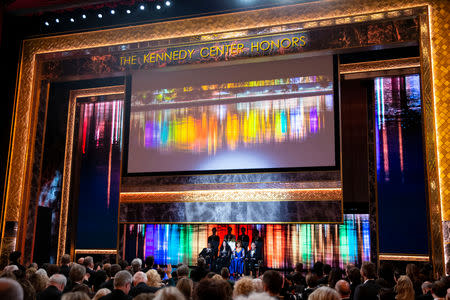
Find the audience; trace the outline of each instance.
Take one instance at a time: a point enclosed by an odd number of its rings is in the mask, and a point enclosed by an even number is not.
[[[55,274],[50,277],[50,278],[48,282],[48,287],[44,290],[41,292],[37,294],[37,300],[57,300],[61,299],[62,293],[63,292],[67,282],[67,280],[65,276],[61,274]]]
[[[343,269],[318,262],[309,270],[304,270],[302,264],[298,263],[292,273],[284,273],[274,270],[261,270],[262,276],[255,278],[251,277],[231,278],[228,268],[223,268],[219,274],[210,271],[208,266],[201,261],[194,268],[180,263],[173,273],[171,265],[154,269],[154,258],[150,256],[146,258],[144,268],[140,259],[134,259],[130,265],[124,260],[112,265],[106,262],[96,262],[89,256],[79,260],[83,265],[71,262],[70,256],[64,255],[61,259],[61,265],[45,264],[41,270],[35,263],[29,264],[24,271],[18,267],[20,253],[16,253],[9,258],[14,263],[7,266],[0,273],[0,299],[13,300],[19,299],[32,300],[117,300],[145,300],[149,299],[178,300],[263,300],[267,299],[304,300],[334,300],[338,299],[365,300],[375,299],[380,300],[450,300],[450,275],[433,282],[430,264],[417,265],[409,264],[403,269],[394,269],[393,264],[384,262],[380,265],[377,278],[376,266],[370,262],[363,262],[360,269],[351,263]],[[420,291],[415,291],[415,284],[420,286]],[[47,274],[53,274],[48,279]],[[176,276],[176,282],[171,278]]]

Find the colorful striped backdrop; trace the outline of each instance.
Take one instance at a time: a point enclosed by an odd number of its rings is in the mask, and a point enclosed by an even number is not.
[[[231,227],[234,235],[238,236],[244,226],[251,242],[253,229],[258,229],[264,241],[264,263],[269,268],[284,269],[293,267],[298,262],[302,262],[305,267],[311,267],[315,261],[320,261],[335,266],[343,267],[349,263],[359,264],[363,261],[370,259],[369,216],[365,214],[345,214],[344,219],[344,224],[317,224],[241,225],[231,224],[227,225],[155,224],[125,224],[122,229],[126,231],[123,237],[124,246],[122,255],[128,260],[138,257],[143,258],[150,255],[155,256],[155,263],[164,265],[169,263],[175,265],[182,262],[192,266],[196,264],[198,255],[207,244],[207,238],[212,232],[212,228],[216,228],[221,241],[227,232],[227,227]]]

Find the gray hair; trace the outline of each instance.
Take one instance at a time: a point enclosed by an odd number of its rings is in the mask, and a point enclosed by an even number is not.
[[[48,277],[47,271],[45,269],[41,268],[40,268],[34,273],[44,275],[47,277]]]
[[[23,298],[23,290],[21,286],[17,281],[7,278],[0,278],[0,299],[17,300],[22,300]]]
[[[86,267],[87,266],[94,263],[93,261],[93,257],[91,256],[86,256],[84,259],[83,263]]]
[[[138,272],[136,272],[133,276],[133,281],[147,282],[147,276],[144,272],[140,271]]]
[[[61,300],[90,300],[89,296],[84,292],[76,291],[78,292],[70,292],[62,295]]]
[[[101,288],[101,290],[100,288],[92,299],[93,300],[97,300],[110,293],[112,292],[107,288]]]
[[[340,297],[337,291],[329,287],[322,286],[324,287],[320,287],[317,289],[312,293],[310,295],[308,298],[308,300],[320,300],[324,299],[331,300],[340,300]]]
[[[13,272],[19,270],[17,265],[10,265],[6,266],[3,270],[5,272]]]
[[[163,300],[167,299],[180,300],[185,300],[185,298],[183,294],[175,287],[164,287],[166,288],[159,289],[155,294],[155,300]]]
[[[142,260],[140,258],[136,258],[132,260],[131,265],[132,266],[138,266],[140,268],[142,265]]]
[[[49,284],[53,284],[51,283],[62,285],[64,287],[66,286],[67,282],[67,280],[65,276],[61,274],[53,274],[49,279]]]
[[[177,271],[177,275],[178,277],[185,276],[189,276],[189,268],[188,266],[183,264],[184,265],[181,265],[177,268],[176,273]]]
[[[118,287],[122,287],[126,286],[127,283],[131,284],[132,282],[132,276],[128,271],[124,270],[122,270],[117,273],[114,278],[114,288]]]

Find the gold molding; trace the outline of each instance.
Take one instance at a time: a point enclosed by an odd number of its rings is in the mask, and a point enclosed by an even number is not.
[[[203,190],[191,191],[169,192],[128,192],[120,193],[120,203],[147,202],[234,202],[285,201],[319,201],[342,200],[343,196],[341,188],[332,188],[330,189],[246,189],[224,190]]]
[[[395,261],[410,261],[425,262],[429,262],[431,258],[427,255],[421,255],[401,254],[391,254],[379,253],[378,257],[380,261],[386,260]]]
[[[125,87],[121,85],[119,86],[114,86],[86,89],[74,90],[70,91],[68,109],[65,150],[64,163],[62,187],[61,200],[60,221],[58,239],[57,262],[65,253],[66,247],[68,214],[70,198],[71,184],[72,161],[73,151],[74,128],[76,113],[76,104],[78,98],[91,97],[105,95],[123,94]]]
[[[117,254],[117,250],[115,249],[75,249],[75,256],[78,254],[113,254]]]
[[[367,72],[383,71],[388,70],[395,70],[409,68],[415,68],[420,67],[420,57],[407,58],[388,60],[376,61],[355,63],[345,64],[341,64],[339,72],[341,75],[346,74],[360,73]]]

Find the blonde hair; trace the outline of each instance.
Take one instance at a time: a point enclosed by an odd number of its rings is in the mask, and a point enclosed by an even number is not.
[[[256,291],[255,287],[253,283],[253,279],[250,277],[243,277],[237,281],[234,286],[233,294],[233,298],[239,296],[243,295],[247,296]]]
[[[224,280],[222,276],[218,274],[216,274],[212,276],[211,279],[216,280]]]
[[[158,272],[154,269],[151,269],[146,273],[147,277],[147,281],[148,280],[147,284],[152,287],[161,287],[161,278]]]
[[[185,300],[185,298],[183,294],[175,287],[164,287],[166,288],[159,289],[155,294],[155,300]]]
[[[254,278],[252,281],[255,288],[255,292],[258,293],[263,293],[264,291],[263,283],[262,279],[258,278]]]
[[[397,293],[395,299],[400,300],[414,300],[415,296],[415,294],[413,286],[411,279],[407,276],[406,275],[402,275],[398,280],[395,289]]]
[[[309,295],[308,300],[340,300],[340,297],[336,290],[333,289],[329,287],[321,287],[317,289],[314,292]]]
[[[93,300],[97,300],[110,293],[112,292],[107,288],[101,288],[101,290],[100,288],[92,299]]]

